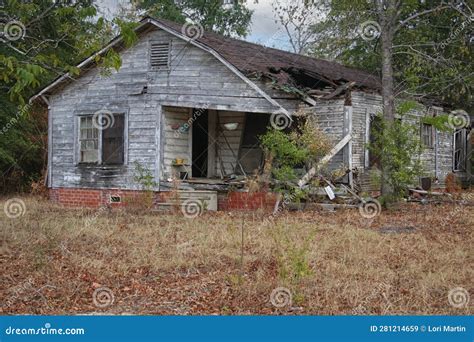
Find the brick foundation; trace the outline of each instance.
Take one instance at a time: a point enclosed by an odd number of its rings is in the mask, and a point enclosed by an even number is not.
[[[49,190],[49,197],[52,202],[68,207],[73,207],[98,208],[102,206],[107,206],[120,208],[135,202],[142,200],[143,191],[127,190],[88,189],[64,188],[54,188]],[[230,192],[228,193],[222,193],[218,195],[218,210],[228,211],[243,210],[253,210],[257,209],[272,210],[276,201],[276,194],[265,192],[257,192],[253,193],[243,192]],[[154,192],[152,201],[154,205],[161,203],[166,202],[168,197],[173,195],[171,192]],[[113,203],[109,200],[111,196],[121,196],[121,203]]]

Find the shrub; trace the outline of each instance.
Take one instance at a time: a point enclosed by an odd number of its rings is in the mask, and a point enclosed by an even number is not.
[[[135,169],[135,173],[134,180],[139,184],[141,188],[144,192],[140,197],[140,203],[135,203],[136,205],[146,207],[144,208],[150,209],[153,205],[154,192],[154,188],[158,185],[155,181],[152,172],[147,168],[142,165],[137,161],[134,162]]]
[[[306,196],[298,187],[296,183],[299,177],[296,169],[308,169],[320,160],[331,148],[331,142],[315,123],[308,120],[289,133],[273,129],[269,129],[266,134],[260,137],[261,143],[266,155],[266,160],[271,161],[271,173],[275,181],[275,191],[287,192],[295,201]]]
[[[368,148],[381,162],[384,169],[382,182],[387,182],[393,192],[381,199],[384,202],[392,202],[397,200],[405,195],[407,187],[413,185],[422,174],[423,172],[420,156],[423,148],[419,136],[419,129],[417,125],[409,123],[404,120],[405,115],[413,108],[410,104],[405,103],[398,107],[398,113],[401,117],[390,124],[388,121],[381,117],[380,129],[373,132],[375,138],[373,143],[369,144]]]

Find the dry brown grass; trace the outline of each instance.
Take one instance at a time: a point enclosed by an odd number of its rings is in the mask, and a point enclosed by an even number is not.
[[[404,205],[397,210],[385,211],[373,220],[363,219],[356,210],[330,212],[285,213],[273,219],[262,213],[213,213],[190,220],[179,215],[100,210],[69,210],[54,206],[44,200],[24,197],[27,212],[20,218],[9,218],[0,213],[2,278],[0,284],[1,309],[4,314],[70,314],[95,312],[145,314],[446,314],[473,314],[472,305],[456,309],[448,303],[447,295],[450,289],[461,286],[473,295],[473,207],[459,205]],[[269,296],[273,289],[280,286],[287,287],[293,295],[293,305],[277,309],[270,303]],[[92,300],[93,290],[101,286],[109,287],[115,295],[115,303],[104,309],[95,307]],[[413,232],[398,234],[383,234],[377,230],[384,226],[411,226],[417,229]],[[242,221],[244,229],[244,257],[241,265],[241,231]],[[6,201],[0,201],[1,209]]]

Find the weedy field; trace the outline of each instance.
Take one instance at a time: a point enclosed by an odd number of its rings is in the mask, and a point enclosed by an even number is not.
[[[473,207],[461,203],[437,205],[404,204],[395,209],[384,211],[374,219],[366,219],[355,209],[332,212],[282,212],[276,217],[260,212],[206,213],[194,219],[187,219],[179,214],[122,210],[63,209],[39,198],[23,197],[24,207],[15,215],[0,213],[1,239],[1,270],[0,293],[2,314],[159,314],[195,315],[202,314],[346,314],[438,314],[459,315],[472,314],[474,310],[469,298],[474,292],[473,255]],[[3,208],[7,199],[0,201]]]

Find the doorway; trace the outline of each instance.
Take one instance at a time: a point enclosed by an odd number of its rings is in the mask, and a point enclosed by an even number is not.
[[[193,116],[194,120],[192,124],[192,178],[206,178],[208,175],[208,161],[209,139],[209,116],[207,110],[199,109],[193,109]]]

